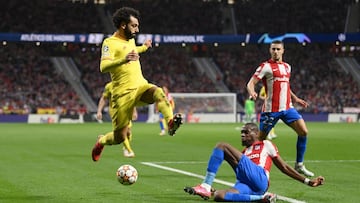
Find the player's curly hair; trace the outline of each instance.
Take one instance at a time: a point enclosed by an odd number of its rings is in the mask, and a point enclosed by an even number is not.
[[[130,16],[132,16],[140,20],[140,15],[139,11],[133,8],[129,7],[122,7],[115,11],[115,12],[113,15],[113,23],[115,27],[115,28],[119,28],[122,22],[126,23],[126,24],[130,22]]]

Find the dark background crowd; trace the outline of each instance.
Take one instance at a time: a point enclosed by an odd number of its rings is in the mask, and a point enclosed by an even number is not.
[[[272,0],[238,0],[229,6],[226,1],[179,0],[154,0],[110,1],[105,5],[97,5],[90,1],[46,0],[12,1],[1,1],[0,12],[0,33],[97,33],[112,34],[107,32],[104,23],[98,15],[99,9],[109,16],[120,6],[131,6],[141,11],[140,28],[141,33],[166,34],[224,34],[232,24],[236,34],[257,33],[275,33],[298,32],[321,33],[339,33],[344,32],[348,6],[354,3],[353,1],[334,0],[322,1]],[[87,112],[79,97],[64,77],[52,64],[50,57],[57,56],[67,56],[73,59],[81,74],[81,82],[97,104],[105,83],[110,80],[109,75],[99,73],[100,45],[40,43],[42,44],[28,43],[3,42],[0,51],[0,113],[24,114],[37,112],[39,108],[55,108],[57,113],[82,113]],[[191,58],[199,55],[209,57],[217,64],[221,73],[218,80],[223,82],[230,91],[237,93],[238,103],[243,104],[247,95],[245,85],[259,64],[269,58],[268,44],[249,44],[242,46],[235,44],[220,45],[216,47],[210,44],[190,44],[183,46],[177,44],[156,46],[140,56],[145,78],[155,84],[168,86],[171,92],[217,92],[216,84],[196,68]],[[295,43],[285,44],[284,60],[293,66],[291,82],[292,89],[297,95],[310,103],[310,107],[299,111],[314,113],[328,113],[343,112],[344,107],[360,107],[359,83],[334,61],[334,57],[351,56],[358,58],[358,54],[340,52],[338,45],[328,43],[303,45]],[[234,18],[230,19],[223,11],[230,6],[234,12]],[[261,105],[260,100],[257,104],[258,111]]]

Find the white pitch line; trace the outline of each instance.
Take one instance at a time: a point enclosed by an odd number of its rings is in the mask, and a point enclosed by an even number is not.
[[[341,163],[353,163],[360,162],[360,160],[306,160],[307,163]],[[162,164],[203,164],[208,162],[200,161],[156,161],[151,163]],[[296,162],[292,160],[286,161],[290,163],[294,163]]]
[[[149,162],[140,162],[145,165],[154,167],[178,173],[202,179],[204,179],[204,176],[189,172],[173,168]],[[290,203],[307,203],[304,201],[302,201],[294,199],[279,195],[277,195],[277,198],[280,200],[286,201]],[[214,182],[232,187],[234,184],[229,182],[217,179],[215,179]]]
[[[170,171],[175,172],[189,176],[195,177],[198,178],[203,179],[206,177],[204,176],[193,173],[181,170],[169,167],[164,166],[149,162],[141,162],[142,164],[158,168]],[[229,186],[233,186],[235,184],[228,182],[217,179],[215,179],[214,182]]]

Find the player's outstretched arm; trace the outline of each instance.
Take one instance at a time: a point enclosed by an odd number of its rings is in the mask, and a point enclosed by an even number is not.
[[[150,39],[148,39],[144,41],[143,45],[139,46],[136,47],[138,53],[142,53],[146,51],[150,48],[152,47],[152,40]]]
[[[282,172],[288,176],[305,184],[309,186],[316,187],[324,184],[324,182],[325,178],[321,176],[318,177],[310,180],[310,179],[304,177],[300,174],[293,168],[286,163],[280,156],[278,156],[273,158],[273,161],[276,167]]]

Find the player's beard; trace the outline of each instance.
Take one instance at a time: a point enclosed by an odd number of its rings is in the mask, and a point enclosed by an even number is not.
[[[136,34],[137,33],[131,33],[131,32],[128,28],[128,26],[126,26],[126,29],[124,31],[125,36],[128,40],[134,38],[135,38]]]

